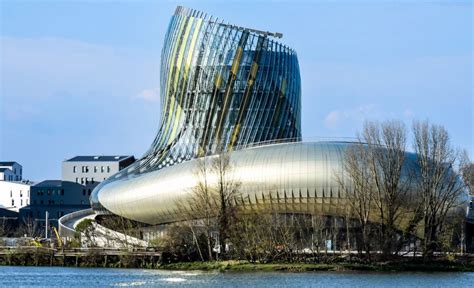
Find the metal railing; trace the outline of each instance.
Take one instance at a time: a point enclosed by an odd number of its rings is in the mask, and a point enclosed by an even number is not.
[[[306,143],[329,142],[358,142],[358,138],[348,137],[321,137],[301,138],[295,137],[297,138],[291,138],[275,139],[257,142],[253,142],[234,146],[233,151],[238,150],[246,149],[256,147],[272,145],[279,144],[293,143],[297,142]]]
[[[81,218],[83,218],[89,215],[91,215],[95,213],[92,209],[83,209],[85,210],[81,210],[71,213],[67,214],[63,216],[58,220],[59,234],[62,237],[74,237],[76,232],[74,228],[74,227],[67,226],[67,223],[74,219]]]

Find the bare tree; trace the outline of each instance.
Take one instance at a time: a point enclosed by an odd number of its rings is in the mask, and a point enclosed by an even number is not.
[[[423,242],[423,252],[425,256],[430,256],[440,244],[438,236],[444,232],[446,222],[450,213],[456,211],[467,199],[466,188],[459,176],[454,170],[459,165],[459,153],[454,150],[450,143],[448,133],[443,126],[430,124],[428,121],[414,122],[413,126],[414,142],[414,148],[417,154],[417,166],[414,174],[418,176],[416,183],[421,194],[420,205],[419,209],[422,216],[424,233]]]
[[[8,224],[8,220],[7,217],[1,217],[0,220],[0,237],[7,236],[10,232],[10,228]]]
[[[382,123],[374,122],[365,122],[362,133],[358,137],[358,144],[350,148],[345,152],[343,173],[336,173],[336,177],[340,187],[345,193],[350,207],[361,228],[361,236],[362,248],[370,258],[370,251],[376,243],[371,236],[371,229],[370,220],[379,224],[379,243],[385,256],[389,256],[398,249],[397,240],[397,231],[405,211],[404,206],[407,200],[409,188],[408,173],[404,172],[406,140],[406,131],[403,123],[396,121],[387,121]],[[344,175],[350,180],[347,184]]]
[[[198,164],[194,173],[199,182],[192,189],[190,197],[178,203],[179,210],[185,217],[195,240],[195,244],[198,245],[197,237],[198,231],[197,226],[201,226],[204,230],[207,240],[207,244],[208,258],[213,260],[213,245],[217,240],[214,232],[218,232],[220,245],[219,249],[221,253],[225,253],[225,243],[229,240],[231,227],[235,221],[237,205],[237,199],[236,195],[240,185],[240,183],[234,179],[231,173],[232,167],[230,157],[227,153],[222,152],[211,158],[202,158],[198,160]]]
[[[468,152],[464,149],[461,153],[460,158],[460,170],[463,181],[469,191],[470,195],[474,194],[474,165],[469,158]]]
[[[28,237],[36,237],[40,235],[38,226],[36,220],[30,217],[22,218],[22,222],[19,227],[17,231],[17,232],[20,236],[24,236],[25,235]]]
[[[212,159],[212,164],[211,169],[217,180],[216,187],[217,196],[219,201],[218,205],[219,209],[218,218],[218,224],[220,239],[222,239],[220,251],[225,252],[225,245],[228,240],[231,226],[237,215],[237,193],[241,183],[235,179],[232,174],[232,166],[229,153],[225,152],[221,152]]]
[[[366,255],[370,258],[371,243],[369,222],[372,214],[375,190],[372,182],[371,173],[368,165],[367,164],[369,160],[369,154],[366,146],[362,144],[358,144],[353,147],[346,150],[344,157],[343,168],[343,173],[335,173],[338,184],[341,189],[346,194],[347,203],[350,207],[350,211],[354,214],[350,216],[356,218],[360,227],[361,235],[361,248],[365,251]],[[345,174],[350,181],[346,181]]]
[[[202,252],[199,249],[201,245],[195,245],[196,241],[200,242],[205,242],[203,238],[204,234],[200,235],[199,239],[195,239],[195,234],[189,229],[193,226],[183,222],[179,223],[170,224],[167,229],[167,233],[162,237],[155,239],[154,242],[162,251],[162,256],[161,261],[165,262],[188,261],[194,261],[199,258],[203,260]]]
[[[201,260],[204,260],[197,238],[196,224],[200,224],[201,227],[203,227],[206,238],[208,257],[209,261],[213,259],[212,250],[212,233],[217,227],[216,219],[218,208],[218,197],[211,187],[210,182],[211,166],[208,159],[204,158],[197,159],[198,164],[194,174],[198,181],[197,185],[192,188],[192,192],[190,197],[178,203],[179,209],[186,219],[186,223],[191,231],[193,240],[200,254]],[[194,219],[200,219],[197,221]]]
[[[136,244],[134,239],[141,239],[141,234],[140,232],[141,228],[141,224],[132,220],[123,217],[117,216],[107,215],[107,216],[98,218],[98,223],[94,223],[94,231],[93,236],[96,237],[103,234],[107,242],[106,245],[109,246],[114,246],[118,245],[121,247],[132,247]],[[100,227],[102,226],[108,230],[104,230]],[[96,225],[99,224],[100,226]]]
[[[387,121],[382,123],[372,122],[366,122],[360,140],[366,143],[368,152],[367,163],[371,171],[371,177],[376,193],[374,193],[374,202],[378,210],[378,217],[380,221],[380,235],[382,248],[385,256],[391,255],[396,246],[396,233],[402,216],[404,211],[403,206],[407,200],[409,188],[407,175],[402,175],[405,161],[406,139],[406,130],[404,124],[398,121]]]
[[[311,238],[311,250],[314,252],[314,250],[318,256],[322,248],[327,246],[325,244],[324,232],[326,224],[325,217],[321,215],[312,215],[311,220],[312,233]]]
[[[233,245],[233,249],[232,252],[237,259],[244,259],[253,262],[259,261],[264,262],[272,258],[275,253],[275,244],[273,236],[273,219],[271,214],[263,214],[253,211],[244,215],[240,215],[237,221],[234,222],[230,231],[230,238]]]

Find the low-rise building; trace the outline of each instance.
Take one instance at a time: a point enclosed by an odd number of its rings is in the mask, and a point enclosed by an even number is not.
[[[103,180],[131,164],[136,160],[133,156],[77,156],[62,162],[62,180],[46,180],[30,187],[30,192],[29,205],[20,209],[19,217],[24,222],[32,220],[40,231],[45,227],[46,215],[48,211],[48,220],[50,225],[57,226],[57,222],[59,218],[67,214],[80,210],[90,208],[89,198],[93,189]]]
[[[30,204],[30,187],[33,183],[26,181],[21,182],[19,181],[0,181],[0,208],[2,208],[17,212],[19,212],[19,209],[26,206]]]
[[[84,185],[89,189],[93,189],[96,185],[117,172],[133,163],[135,160],[134,156],[76,156],[62,162],[62,181],[69,181]]]
[[[57,220],[66,214],[76,211],[89,208],[89,194],[85,186],[74,182],[58,180],[47,180],[30,187],[30,205],[21,209],[20,210],[20,217],[23,221],[28,220],[33,220],[40,223],[40,227],[44,225],[46,211],[49,213],[49,220],[52,225],[57,225]]]
[[[12,161],[0,161],[0,181],[22,181],[22,167],[19,163]]]

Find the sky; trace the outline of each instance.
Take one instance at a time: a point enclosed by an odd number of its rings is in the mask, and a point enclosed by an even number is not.
[[[18,1],[0,0],[0,161],[15,160],[23,165],[24,178],[36,181],[61,178],[61,162],[76,155],[134,155],[138,158],[148,149],[160,125],[159,72],[161,50],[168,23],[177,5],[201,10],[233,24],[268,31],[284,33],[281,41],[297,51],[302,81],[302,116],[303,138],[308,141],[329,138],[355,137],[365,120],[401,120],[410,128],[413,120],[426,120],[446,126],[454,146],[468,151],[472,160],[474,156],[473,1],[388,1],[179,1]]]

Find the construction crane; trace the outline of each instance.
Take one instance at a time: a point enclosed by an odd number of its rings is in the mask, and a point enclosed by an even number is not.
[[[41,239],[39,238],[35,238],[31,240],[31,243],[36,247],[43,247],[42,242],[41,244]]]
[[[52,226],[54,232],[56,236],[58,243],[58,247],[61,248],[62,248],[63,245],[61,237],[60,237],[58,232],[55,226]]]

